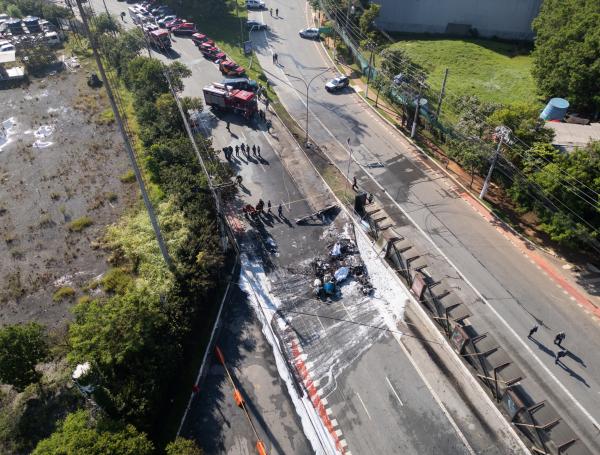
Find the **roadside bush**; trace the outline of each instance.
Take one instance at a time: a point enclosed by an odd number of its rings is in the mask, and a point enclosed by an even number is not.
[[[203,451],[199,448],[193,440],[186,439],[178,436],[176,439],[168,444],[165,449],[165,455],[202,455]]]
[[[32,455],[52,455],[75,454],[98,455],[110,454],[127,455],[153,455],[154,447],[145,434],[139,432],[131,425],[123,425],[102,417],[98,420],[94,419],[88,411],[81,410],[68,415],[57,430],[48,438],[40,442],[34,450]]]
[[[132,284],[133,280],[131,276],[121,268],[112,268],[102,277],[101,282],[102,287],[105,292],[120,294],[124,294],[129,286]]]
[[[136,179],[135,174],[133,170],[130,170],[120,176],[120,181],[123,183],[132,183],[136,181]]]
[[[23,47],[18,51],[18,55],[23,62],[27,70],[34,75],[39,74],[49,66],[57,62],[56,54],[47,44],[37,42],[37,43]]]

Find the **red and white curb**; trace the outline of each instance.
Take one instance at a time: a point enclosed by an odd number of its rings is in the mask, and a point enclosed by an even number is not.
[[[329,406],[326,398],[322,398],[323,390],[319,388],[319,381],[312,378],[311,371],[313,364],[307,360],[307,356],[303,351],[298,339],[291,331],[287,331],[286,336],[286,342],[292,355],[292,362],[308,394],[310,401],[317,412],[323,424],[333,439],[337,450],[344,455],[351,455],[348,445],[345,439],[337,421],[333,416],[333,412]]]

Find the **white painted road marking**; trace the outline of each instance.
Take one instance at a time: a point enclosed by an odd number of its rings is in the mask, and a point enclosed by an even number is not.
[[[391,383],[388,377],[386,376],[385,378],[389,386],[393,392],[399,402],[402,407],[403,405],[403,403],[398,394]]]
[[[362,405],[369,419],[372,420],[372,419],[367,409],[365,404],[360,396],[358,392],[356,392],[356,394]]]

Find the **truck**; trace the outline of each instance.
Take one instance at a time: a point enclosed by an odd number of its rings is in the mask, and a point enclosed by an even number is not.
[[[217,83],[212,84],[204,87],[203,92],[206,106],[207,105],[218,111],[231,112],[242,115],[246,119],[250,119],[258,110],[258,105],[256,95],[248,91],[237,89],[230,89],[225,85]]]
[[[144,32],[148,40],[153,47],[160,51],[170,50],[172,46],[171,40],[169,36],[169,32],[164,29],[153,29],[149,28],[144,28]]]

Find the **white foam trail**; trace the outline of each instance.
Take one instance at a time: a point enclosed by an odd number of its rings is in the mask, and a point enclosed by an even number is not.
[[[310,442],[313,449],[317,455],[338,454],[333,439],[325,427],[312,404],[306,395],[301,398],[296,391],[294,384],[295,379],[291,377],[279,345],[278,339],[274,335],[270,324],[274,313],[281,304],[278,298],[269,293],[269,281],[262,266],[257,262],[251,262],[245,254],[241,254],[240,288],[248,294],[248,298],[262,324],[262,331],[268,342],[272,347],[276,362],[276,366],[280,376],[285,382],[297,414],[300,418],[305,436]],[[283,321],[279,320],[279,324],[283,326]]]

